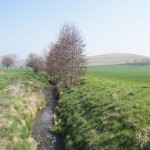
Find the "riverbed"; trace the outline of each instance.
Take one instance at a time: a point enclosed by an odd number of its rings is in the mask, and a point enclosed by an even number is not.
[[[65,150],[65,145],[61,136],[61,135],[54,133],[50,130],[54,125],[53,113],[55,112],[55,108],[58,104],[58,100],[54,95],[54,91],[56,88],[56,87],[52,85],[47,91],[46,89],[45,96],[48,101],[48,103],[45,108],[37,113],[37,116],[35,120],[35,125],[34,123],[33,129],[32,136],[37,143],[37,150]]]

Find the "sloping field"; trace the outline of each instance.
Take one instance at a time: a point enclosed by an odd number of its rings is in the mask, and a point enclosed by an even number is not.
[[[143,56],[139,55],[132,54],[120,53],[114,53],[112,54],[107,54],[99,55],[88,57],[88,62],[87,66],[102,66],[111,65],[122,64],[131,63],[135,60],[140,61],[144,59],[150,59],[150,57]]]
[[[150,71],[149,67],[140,68],[134,67],[119,68],[113,67],[112,68],[108,67],[105,68],[101,67],[93,68],[95,69],[88,70],[88,74],[85,79],[85,84],[78,88],[78,90],[71,93],[65,90],[63,91],[64,95],[60,101],[60,104],[58,108],[58,115],[61,120],[57,127],[58,130],[62,132],[66,140],[68,149],[77,150],[75,149],[82,150],[84,149],[89,150],[110,150],[108,149],[117,150],[146,150],[150,149],[150,93],[150,88],[149,84],[150,80]]]

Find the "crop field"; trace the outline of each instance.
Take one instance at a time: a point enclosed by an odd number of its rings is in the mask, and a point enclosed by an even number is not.
[[[0,140],[0,150],[24,150],[35,149],[36,145],[34,140],[31,137],[32,125],[34,121],[34,118],[38,109],[42,108],[45,104],[44,96],[43,95],[43,91],[46,87],[47,85],[45,77],[45,75],[40,74],[36,74],[30,70],[21,70],[23,71],[16,69],[9,69],[8,71],[4,69],[5,73],[6,74],[1,74],[0,77]]]
[[[127,150],[150,149],[150,67],[120,67],[115,66],[111,67],[94,67],[88,68],[86,77],[85,78],[85,83],[75,91],[70,93],[66,90],[61,90],[65,95],[61,98],[59,107],[57,108],[58,112],[58,117],[63,120],[56,126],[56,130],[60,131],[64,136],[67,143],[67,148],[74,150],[78,148],[80,150],[86,149],[107,150],[111,149],[114,150]]]
[[[133,83],[137,85],[145,85],[150,86],[150,66],[142,66],[144,67],[138,66],[135,67],[131,66],[132,67],[126,66],[109,66],[107,67],[88,67],[87,70],[87,74],[90,75],[95,76],[93,77],[98,77],[102,79],[106,79],[124,83],[134,84]]]

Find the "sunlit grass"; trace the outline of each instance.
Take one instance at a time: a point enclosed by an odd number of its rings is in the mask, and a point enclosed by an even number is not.
[[[138,85],[139,86],[150,86],[149,84],[150,82],[150,67],[148,66],[142,66],[144,67],[138,66],[110,66],[106,67],[88,67],[87,70],[87,74],[96,77],[103,79],[106,79],[115,81],[123,83],[134,84]]]
[[[55,130],[60,130],[63,134],[67,143],[68,149],[94,149],[98,150],[103,149],[110,149],[117,150],[124,149],[128,150],[139,149],[150,149],[150,125],[149,127],[150,119],[150,90],[149,86],[150,76],[150,71],[149,67],[132,67],[134,68],[126,67],[100,67],[96,68],[88,68],[88,74],[85,79],[85,84],[78,88],[78,90],[71,93],[63,89],[63,96],[61,100],[58,109],[58,115],[62,120]]]
[[[35,73],[31,71],[25,70],[23,72],[19,70],[13,70],[9,71],[5,71],[7,72],[3,75],[0,75],[0,129],[0,149],[5,150],[10,150],[8,149],[17,150],[24,150],[35,149],[36,147],[36,143],[31,137],[32,126],[34,121],[34,118],[38,109],[43,106],[44,106],[45,101],[44,100],[44,96],[43,91],[46,87],[47,86],[46,81],[47,83],[45,76],[39,74],[35,74]]]

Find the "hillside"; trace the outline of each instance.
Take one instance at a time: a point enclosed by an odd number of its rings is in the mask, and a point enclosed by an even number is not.
[[[140,62],[138,61],[142,62],[140,61],[150,60],[150,57],[148,57],[140,55],[133,54],[121,53],[114,53],[110,54],[106,54],[93,56],[89,56],[88,58],[88,62],[87,66],[100,66],[113,65],[120,64],[133,63],[135,61]]]
[[[149,77],[149,67],[116,67],[94,67],[88,68],[87,75],[82,86],[78,87],[78,91],[70,92],[61,89],[62,97],[60,100],[57,110],[58,117],[56,130],[60,131],[63,135],[66,143],[66,149],[73,150],[140,150],[150,150],[150,129],[149,125],[150,119],[150,106]]]

